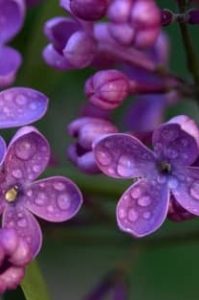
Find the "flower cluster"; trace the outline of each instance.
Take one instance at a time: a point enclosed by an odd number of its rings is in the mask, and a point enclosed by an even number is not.
[[[35,90],[27,88],[11,88],[0,93],[0,105],[1,109],[0,118],[0,127],[3,128],[22,126],[16,133],[7,148],[5,142],[1,136],[0,141],[0,212],[2,216],[2,228],[0,231],[0,292],[4,292],[8,288],[15,288],[20,282],[24,275],[26,265],[39,253],[42,243],[42,235],[40,227],[36,219],[33,214],[45,220],[53,222],[60,222],[65,221],[73,217],[78,211],[82,203],[82,195],[78,188],[72,181],[65,177],[61,176],[56,176],[44,179],[36,180],[46,168],[49,162],[50,156],[50,148],[46,138],[34,127],[30,126],[23,126],[31,123],[41,118],[46,112],[48,105],[48,100],[45,95]]]

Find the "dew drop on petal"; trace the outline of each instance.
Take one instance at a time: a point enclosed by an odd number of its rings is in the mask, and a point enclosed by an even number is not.
[[[134,209],[130,209],[128,213],[128,219],[133,222],[135,222],[138,218],[138,214]]]
[[[169,179],[169,188],[174,189],[176,189],[178,187],[179,183],[177,179],[178,178],[173,177]]]
[[[125,209],[121,208],[119,210],[119,217],[120,219],[124,219],[126,217],[126,213]]]
[[[26,219],[22,218],[23,219],[19,219],[17,223],[18,226],[23,228],[24,227],[28,226],[27,225],[27,223]]]
[[[131,197],[135,199],[139,198],[141,196],[142,190],[138,187],[136,187],[132,189],[131,193]]]
[[[71,201],[67,194],[60,194],[62,195],[58,196],[57,203],[60,209],[65,210],[66,210],[70,207]]]
[[[17,105],[22,106],[24,106],[27,102],[27,98],[25,96],[21,95],[17,95],[15,99]]]
[[[97,160],[99,161],[101,165],[105,166],[109,166],[107,165],[111,164],[112,160],[111,155],[107,153],[107,150],[106,152],[100,151],[98,151],[96,157],[97,155]]]
[[[12,172],[13,177],[17,178],[18,179],[22,178],[23,174],[21,170],[19,169],[14,169]]]
[[[29,142],[25,141],[23,142],[22,142],[16,145],[15,152],[17,157],[23,160],[27,160],[29,159],[35,154],[36,150],[36,144],[35,146],[32,142],[31,145]]]
[[[41,192],[39,192],[35,200],[35,203],[40,206],[43,206],[46,200],[46,196],[45,193]]]
[[[143,218],[147,220],[150,219],[151,215],[151,212],[148,211],[143,213]]]
[[[65,184],[61,182],[57,182],[53,184],[54,189],[58,191],[64,191],[65,189]]]
[[[117,171],[120,176],[127,177],[132,175],[132,169],[133,167],[132,160],[131,160],[126,156],[121,156],[118,162],[118,164]]]
[[[138,205],[143,206],[141,207],[146,207],[150,205],[151,203],[151,198],[148,196],[144,196],[138,199]]]
[[[190,190],[190,195],[197,200],[199,200],[199,182],[195,182],[191,185]]]

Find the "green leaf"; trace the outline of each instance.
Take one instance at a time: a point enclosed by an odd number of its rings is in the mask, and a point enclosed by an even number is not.
[[[21,287],[25,296],[27,300],[50,300],[50,299],[46,285],[41,272],[38,264],[35,259],[27,268],[25,277],[21,284]]]

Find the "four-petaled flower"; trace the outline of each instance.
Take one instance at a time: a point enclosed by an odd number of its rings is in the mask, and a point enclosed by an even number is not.
[[[120,229],[129,233],[137,237],[141,237],[150,234],[159,228],[167,216],[170,197],[174,198],[183,208],[192,214],[199,215],[199,168],[193,165],[199,154],[198,142],[199,140],[199,130],[195,122],[185,116],[178,116],[154,130],[152,142],[154,148],[153,152],[149,149],[136,138],[127,134],[111,134],[94,143],[94,150],[97,163],[102,172],[109,176],[116,178],[131,178],[138,177],[138,179],[122,196],[117,206],[117,221]]]
[[[0,212],[3,213],[2,220],[2,224],[3,228],[14,228],[20,237],[24,239],[28,244],[34,256],[39,252],[41,246],[42,238],[40,227],[37,222],[32,213],[48,221],[57,222],[65,221],[73,217],[78,211],[82,203],[82,196],[76,185],[67,178],[60,176],[51,177],[33,182],[44,170],[48,163],[50,155],[49,145],[46,139],[34,127],[28,126],[19,129],[6,150],[5,147],[0,151],[4,154],[1,162],[0,179]]]

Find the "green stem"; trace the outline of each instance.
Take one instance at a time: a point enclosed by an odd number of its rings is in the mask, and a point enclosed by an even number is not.
[[[193,42],[188,29],[187,24],[183,23],[179,23],[180,30],[184,47],[186,54],[187,65],[189,70],[193,77],[197,90],[197,96],[199,102],[199,63],[198,56],[196,52],[194,47]],[[187,8],[187,4],[185,0],[178,0],[178,5],[180,14],[181,13],[185,13],[185,12]]]
[[[25,277],[21,284],[21,287],[25,296],[26,300],[50,300],[50,299],[47,288],[42,275],[38,264],[35,259],[27,268]]]

